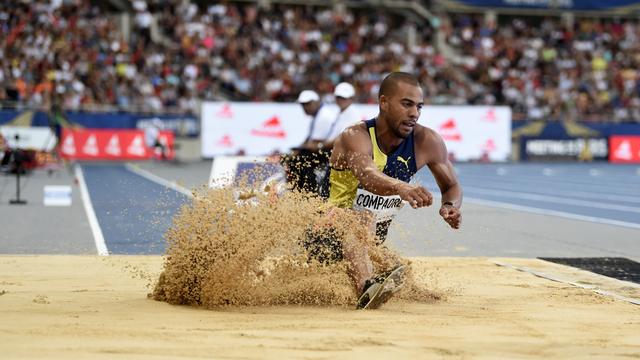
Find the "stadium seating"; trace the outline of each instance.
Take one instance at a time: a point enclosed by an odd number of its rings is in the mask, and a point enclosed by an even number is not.
[[[335,84],[346,80],[356,85],[358,102],[371,103],[376,101],[377,85],[386,72],[401,70],[416,73],[424,83],[428,103],[434,104],[503,104],[512,106],[515,119],[603,121],[640,121],[640,105],[637,50],[640,44],[639,26],[636,20],[602,19],[577,19],[574,26],[567,26],[558,18],[499,16],[495,21],[482,15],[439,14],[441,21],[437,29],[378,8],[358,7],[353,9],[273,4],[268,8],[245,2],[201,6],[183,1],[133,1],[128,12],[113,12],[87,0],[72,1],[35,1],[24,3],[8,2],[0,6],[0,101],[6,106],[48,109],[54,102],[69,110],[125,110],[129,111],[197,113],[199,100],[293,101],[302,89],[312,87],[329,97]],[[446,41],[441,46],[436,40],[435,31],[444,32]]]

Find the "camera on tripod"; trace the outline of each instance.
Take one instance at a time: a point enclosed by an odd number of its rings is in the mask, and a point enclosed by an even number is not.
[[[20,175],[26,174],[26,164],[31,160],[29,152],[19,147],[20,136],[17,132],[14,136],[14,145],[12,149],[5,141],[2,141],[3,148],[3,152],[2,160],[0,164],[0,168],[7,173],[16,174],[16,198],[9,201],[10,204],[14,204],[23,205],[27,203],[26,200],[20,198]]]
[[[16,174],[19,172],[22,174],[26,174],[26,168],[25,164],[31,161],[31,157],[28,151],[22,149],[18,146],[20,139],[20,135],[16,133],[13,137],[15,146],[13,147],[8,146],[4,149],[4,153],[0,164],[3,171],[7,173]]]

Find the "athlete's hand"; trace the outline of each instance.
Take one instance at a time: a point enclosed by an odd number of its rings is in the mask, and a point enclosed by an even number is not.
[[[457,229],[459,228],[461,221],[461,213],[459,209],[449,204],[444,204],[440,209],[439,213],[443,218],[452,228]]]
[[[429,206],[432,204],[433,200],[431,193],[422,186],[405,183],[403,183],[397,194],[401,197],[401,199],[406,201],[415,209],[422,207]]]

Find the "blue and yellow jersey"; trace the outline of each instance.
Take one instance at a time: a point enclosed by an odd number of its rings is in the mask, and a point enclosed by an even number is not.
[[[330,175],[329,203],[337,207],[371,211],[375,215],[378,225],[385,224],[384,235],[391,220],[403,205],[398,195],[384,196],[374,194],[362,188],[356,176],[349,170],[343,170],[331,168]],[[390,154],[383,153],[378,146],[377,142],[375,124],[376,119],[372,119],[365,122],[371,139],[373,152],[373,160],[377,168],[385,174],[391,177],[408,182],[417,171],[417,167],[415,159],[414,138],[413,132]]]

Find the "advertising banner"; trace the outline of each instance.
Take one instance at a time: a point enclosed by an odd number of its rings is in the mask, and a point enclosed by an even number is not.
[[[242,155],[263,156],[278,152],[286,152],[293,147],[300,145],[308,135],[311,118],[304,114],[300,104],[204,102],[201,115],[202,156],[206,158],[222,155]],[[460,161],[488,160],[493,161],[507,161],[511,150],[511,110],[507,107],[441,106],[427,106],[423,108],[419,123],[429,127],[440,133],[444,140],[452,157]],[[378,114],[378,105],[370,105],[355,104],[363,120],[372,118]]]
[[[436,131],[440,134],[445,142],[451,158],[458,161],[506,161],[510,158],[511,150],[511,121],[512,115],[510,107],[458,106],[424,106],[419,123]]]
[[[60,144],[60,152],[62,156],[69,159],[84,160],[143,160],[157,158],[161,157],[159,149],[154,147],[145,140],[145,133],[140,130],[121,130],[87,129],[77,130],[63,129],[62,138]],[[170,160],[175,156],[174,149],[174,139],[172,131],[160,131],[158,137],[158,141],[165,149],[165,157]]]
[[[562,139],[544,138],[532,138],[522,137],[520,143],[520,159],[524,161],[594,161],[607,161],[609,152],[607,138],[602,137],[594,138],[566,138]]]
[[[615,163],[640,163],[640,136],[610,136],[610,154],[609,161]]]
[[[248,155],[261,156],[271,154],[275,152],[286,152],[293,147],[300,145],[307,137],[311,121],[310,117],[305,115],[300,104],[264,103],[205,102],[202,107],[201,122],[202,156],[208,158],[220,155]],[[367,114],[363,112],[363,119],[374,114]]]

